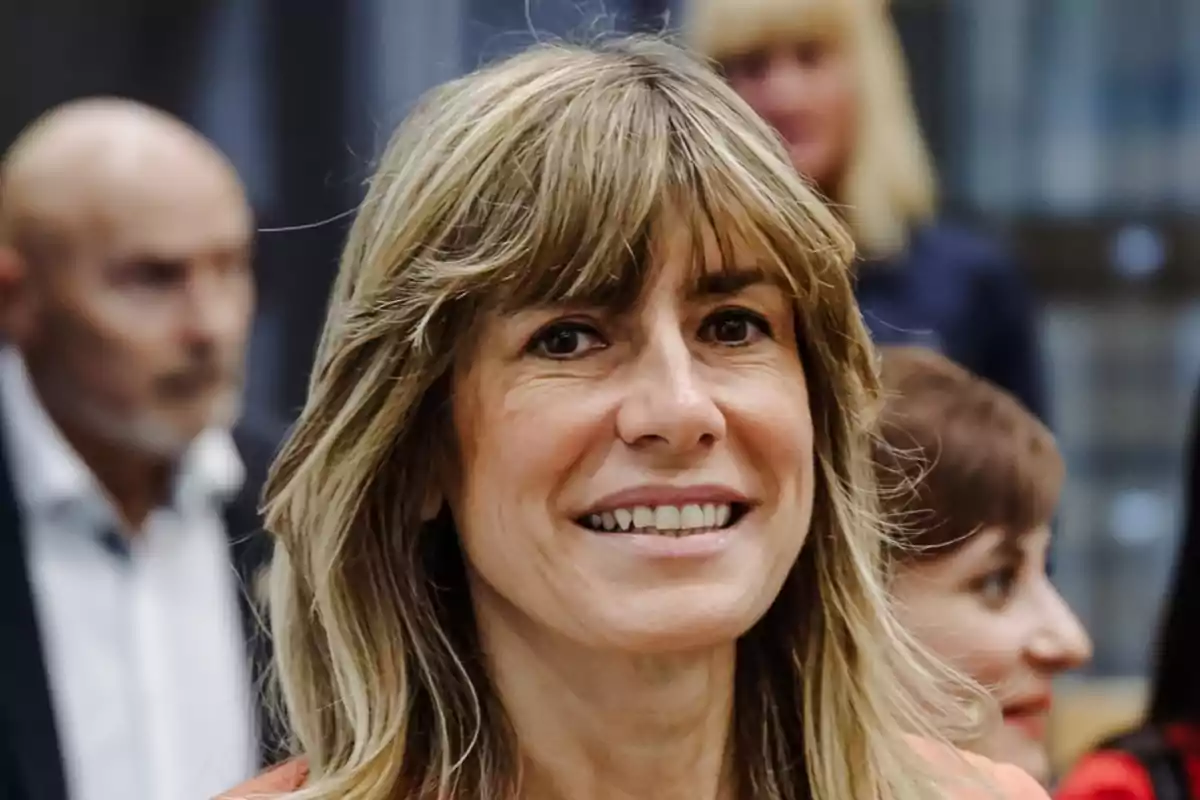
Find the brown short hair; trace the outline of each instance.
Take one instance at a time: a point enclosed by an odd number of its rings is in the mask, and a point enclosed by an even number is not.
[[[915,546],[904,555],[935,558],[950,553],[981,529],[996,526],[1015,536],[1051,521],[1057,506],[1065,474],[1064,462],[1051,432],[1013,396],[935,352],[915,347],[882,347],[882,372],[885,400],[873,456],[885,511],[899,524],[901,544]]]

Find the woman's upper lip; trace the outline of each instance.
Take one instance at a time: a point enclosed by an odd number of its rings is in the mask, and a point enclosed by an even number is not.
[[[686,486],[658,485],[646,485],[623,490],[609,494],[590,504],[582,514],[600,513],[620,508],[667,506],[675,506],[713,504],[751,504],[750,499],[743,493],[724,485],[714,484],[699,484]]]
[[[1003,705],[1002,711],[1005,716],[1018,716],[1048,712],[1051,706],[1051,697],[1048,693],[1026,697],[1008,702]]]

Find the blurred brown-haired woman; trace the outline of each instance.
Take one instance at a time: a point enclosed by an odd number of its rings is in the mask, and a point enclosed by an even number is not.
[[[1064,478],[1064,463],[1051,433],[1011,395],[935,353],[917,347],[883,347],[882,372],[885,404],[874,454],[885,510],[897,526],[899,547],[893,548],[893,590],[901,618],[925,645],[991,691],[1002,715],[971,747],[991,757],[1018,765],[1045,782],[1050,777],[1045,740],[1053,676],[1087,662],[1091,652],[1089,637],[1048,579],[1046,567],[1053,519]]]

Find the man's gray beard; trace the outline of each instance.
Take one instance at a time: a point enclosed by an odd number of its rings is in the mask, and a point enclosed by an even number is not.
[[[146,413],[135,419],[115,420],[101,413],[85,411],[84,420],[95,433],[105,439],[149,456],[175,461],[181,459],[195,439],[205,430],[213,428],[230,430],[240,417],[243,404],[243,395],[240,387],[230,389],[213,401],[208,422],[197,431],[181,432],[170,422],[151,413]]]

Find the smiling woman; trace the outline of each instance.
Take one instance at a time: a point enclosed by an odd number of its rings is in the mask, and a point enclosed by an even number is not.
[[[588,47],[544,46],[441,87],[406,121],[384,156],[347,244],[306,407],[269,486],[269,525],[278,542],[270,580],[270,609],[283,694],[302,760],[232,796],[282,790],[297,798],[834,798],[977,797],[991,782],[1015,798],[1030,787],[1021,775],[975,769],[948,748],[914,742],[907,734],[930,731],[926,713],[947,706],[930,687],[946,676],[893,623],[880,582],[883,537],[875,521],[868,441],[876,392],[871,349],[851,294],[849,237],[791,168],[769,131],[722,81],[680,49],[638,39]]]

